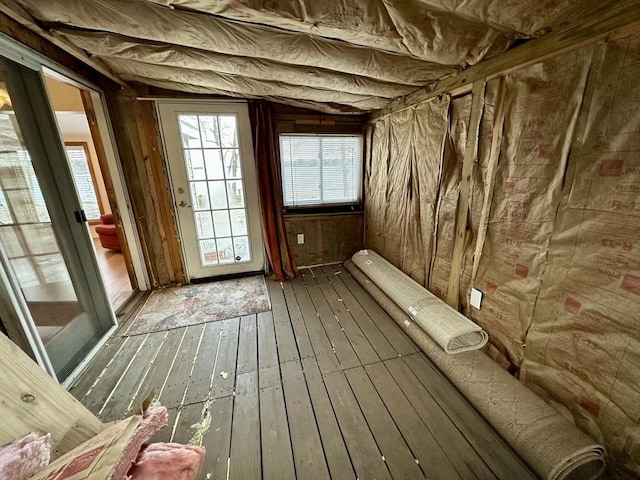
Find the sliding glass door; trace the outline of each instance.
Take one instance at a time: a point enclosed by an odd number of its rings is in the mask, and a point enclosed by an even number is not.
[[[60,381],[65,379],[116,322],[114,317],[99,272],[85,218],[62,142],[59,136],[40,73],[0,57],[0,263],[4,271],[0,282],[5,298],[18,299],[4,308],[15,309],[4,321],[19,317],[21,325],[11,325],[8,331],[22,328],[33,351],[44,350],[49,366]]]

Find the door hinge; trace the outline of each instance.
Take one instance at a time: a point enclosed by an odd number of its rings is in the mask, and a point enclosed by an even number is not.
[[[87,222],[87,218],[84,211],[82,209],[78,211],[74,211],[74,214],[77,222],[80,223],[85,223]]]

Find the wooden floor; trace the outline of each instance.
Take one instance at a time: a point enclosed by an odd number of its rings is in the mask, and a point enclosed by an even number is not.
[[[155,388],[161,403],[169,409],[170,425],[152,439],[205,445],[208,454],[201,479],[406,479],[430,478],[451,479],[526,479],[535,477],[505,443],[425,358],[413,343],[349,275],[338,267],[305,269],[302,276],[284,284],[269,282],[272,311],[250,316],[133,337],[118,337],[109,342],[69,391],[105,422],[133,413],[148,391]]]
[[[94,243],[96,255],[101,273],[103,277],[111,305],[114,311],[119,309],[131,296],[134,292],[128,274],[123,254],[121,252],[103,248],[97,238],[94,238]]]

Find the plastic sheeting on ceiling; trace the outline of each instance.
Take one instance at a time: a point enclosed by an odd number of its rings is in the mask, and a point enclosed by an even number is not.
[[[503,52],[518,38],[530,38],[567,25],[591,14],[603,4],[598,0],[329,0],[320,2],[311,0],[48,0],[0,0],[8,10],[19,11],[68,43],[103,61],[115,74],[125,80],[176,90],[256,98],[261,97],[333,112],[355,113],[382,108],[391,99],[430,85],[479,61]]]

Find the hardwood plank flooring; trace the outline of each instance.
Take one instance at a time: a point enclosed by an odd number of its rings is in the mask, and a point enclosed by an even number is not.
[[[153,441],[174,441],[206,446],[207,455],[199,480],[344,479],[532,479],[536,478],[520,459],[349,274],[337,265],[303,270],[299,278],[281,283],[268,281],[273,310],[248,316],[130,337],[114,336],[69,390],[105,422],[135,413],[141,400],[153,389],[168,409],[170,425],[154,436]]]
[[[94,238],[93,241],[99,268],[102,275],[110,302],[114,311],[119,309],[134,293],[128,273],[122,252],[106,249],[102,247],[98,238]]]

